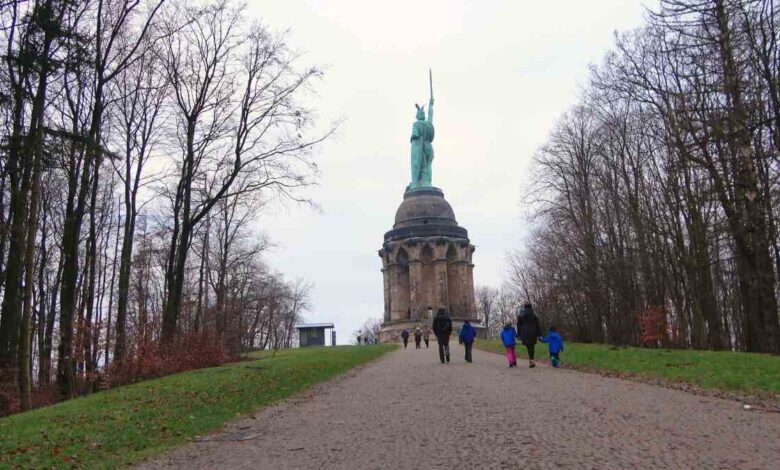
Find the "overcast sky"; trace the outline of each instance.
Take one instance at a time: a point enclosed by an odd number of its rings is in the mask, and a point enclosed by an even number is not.
[[[442,189],[475,247],[475,285],[500,285],[505,271],[505,253],[521,247],[524,225],[521,197],[533,153],[544,141],[557,118],[575,101],[588,76],[588,65],[599,61],[613,43],[613,33],[640,26],[644,12],[640,0],[474,1],[345,1],[249,0],[248,13],[276,31],[289,29],[291,47],[306,53],[302,62],[326,67],[325,79],[317,86],[316,108],[323,125],[343,117],[337,136],[316,151],[322,173],[319,187],[305,193],[321,206],[321,212],[298,206],[279,207],[260,216],[256,223],[278,246],[265,257],[271,266],[293,279],[303,276],[313,284],[312,308],[304,320],[335,322],[339,345],[347,343],[366,318],[383,316],[381,261],[377,255],[409,180],[410,150],[409,138],[415,114],[414,103],[428,103],[428,67],[433,69],[436,138],[434,142],[433,185]]]

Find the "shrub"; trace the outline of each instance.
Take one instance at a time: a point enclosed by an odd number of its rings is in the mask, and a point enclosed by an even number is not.
[[[161,344],[159,339],[147,340],[141,340],[135,345],[133,353],[121,361],[116,361],[109,367],[107,372],[100,380],[100,388],[107,388],[199,368],[216,366],[227,362],[230,358],[222,337],[211,330],[205,331],[184,333],[177,336],[172,344],[167,346]]]
[[[663,308],[655,306],[650,308],[644,313],[640,312],[637,316],[637,320],[640,327],[640,344],[649,346],[664,347],[669,343],[669,338],[666,317],[666,313]]]

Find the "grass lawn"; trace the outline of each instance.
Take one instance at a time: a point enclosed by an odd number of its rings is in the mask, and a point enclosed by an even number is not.
[[[630,373],[688,383],[707,389],[718,389],[750,393],[765,392],[780,395],[780,356],[773,356],[765,354],[719,351],[675,350],[640,348],[616,348],[609,345],[598,344],[566,343],[564,351],[561,355],[562,363],[593,369]],[[504,354],[504,349],[499,340],[478,341],[474,345],[481,349]],[[539,342],[536,353],[538,358],[548,359],[547,346]],[[524,351],[522,357],[527,358]]]
[[[124,466],[170,448],[191,438],[217,429],[227,422],[257,410],[391,351],[395,346],[332,347],[280,350],[272,360],[267,353],[254,354],[255,360],[186,372],[118,388],[24,413],[0,419],[0,468],[114,468]]]

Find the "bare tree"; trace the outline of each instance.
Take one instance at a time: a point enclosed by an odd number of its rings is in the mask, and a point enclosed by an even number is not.
[[[124,186],[123,196],[125,213],[122,237],[118,284],[117,313],[115,325],[116,336],[113,359],[121,361],[125,353],[128,300],[134,236],[139,207],[138,198],[145,166],[149,160],[161,128],[160,119],[168,87],[161,75],[155,72],[160,62],[155,54],[147,53],[119,74],[117,79],[118,97],[113,106],[116,116],[114,120],[119,134],[124,137],[122,144],[124,157],[122,168],[115,166]]]
[[[493,319],[493,314],[496,301],[499,294],[498,289],[488,286],[478,286],[475,290],[476,303],[478,315],[484,320],[484,325],[487,330],[489,337],[493,337],[493,329],[491,329],[491,319]]]
[[[594,71],[579,104],[559,121],[547,142],[537,153],[534,190],[527,201],[534,211],[535,229],[523,254],[510,257],[510,283],[581,340],[605,340],[618,344],[641,344],[648,324],[664,324],[664,342],[686,347],[777,352],[780,347],[777,302],[778,268],[776,130],[775,97],[777,12],[771,1],[667,0],[650,16],[647,27],[618,36],[616,47]]]
[[[166,295],[162,331],[163,341],[170,342],[175,334],[181,305],[186,266],[192,238],[197,226],[218,201],[230,195],[265,190],[290,197],[292,190],[308,185],[314,167],[307,157],[312,147],[331,134],[309,139],[307,131],[312,119],[311,112],[297,103],[296,99],[320,73],[315,67],[298,72],[294,67],[296,56],[289,51],[283,38],[274,37],[260,25],[254,25],[247,32],[241,29],[241,10],[223,1],[203,8],[194,8],[183,5],[168,21],[168,35],[163,56],[164,69],[172,90],[181,159],[177,164],[179,173],[170,196],[172,205],[172,224],[166,271]],[[254,179],[237,191],[233,183],[245,175],[252,175]]]
[[[287,48],[286,37],[240,20],[242,6],[226,0],[195,6],[183,2],[164,5],[163,0],[36,0],[5,2],[0,10],[0,36],[3,42],[0,93],[0,416],[31,407],[36,388],[49,388],[55,376],[60,400],[108,386],[175,371],[150,365],[149,355],[178,353],[162,343],[180,330],[175,343],[202,347],[213,359],[180,367],[210,366],[251,348],[292,346],[294,326],[309,307],[310,284],[303,280],[290,282],[262,261],[268,238],[252,229],[264,207],[279,198],[307,202],[297,190],[315,182],[316,170],[310,151],[332,132],[312,137],[314,112],[302,104],[320,73],[316,68],[298,68],[299,55]]]

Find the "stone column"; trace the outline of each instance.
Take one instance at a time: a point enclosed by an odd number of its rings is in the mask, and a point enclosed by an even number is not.
[[[382,261],[382,269],[381,269],[383,280],[384,307],[383,322],[389,322],[391,318],[391,312],[390,277],[389,266],[388,268],[389,261],[386,250],[382,248],[378,253]]]
[[[418,320],[425,306],[422,304],[424,300],[423,288],[424,284],[423,277],[423,267],[422,262],[418,259],[414,259],[409,261],[410,289],[410,320]]]
[[[448,264],[448,271],[452,271],[449,277],[454,285],[447,286],[451,289],[451,308],[453,312],[453,316],[462,317],[468,317],[468,310],[466,298],[468,296],[466,276],[467,278],[466,264],[463,260],[459,260]]]
[[[404,245],[409,257],[409,302],[407,320],[415,320],[419,319],[422,311],[420,306],[424,300],[424,294],[423,265],[420,258],[421,244],[414,240],[410,240]]]
[[[384,297],[384,322],[389,322],[391,318],[391,298],[390,277],[389,268],[384,268],[381,270],[383,275]]]
[[[432,306],[434,313],[441,307],[450,310],[449,301],[447,271],[447,265],[446,254],[447,246],[446,242],[437,242],[434,251],[434,275],[435,279],[434,290],[434,296],[436,304]]]
[[[475,247],[473,245],[469,245],[467,249],[467,277],[466,281],[467,285],[467,296],[466,298],[470,316],[474,316],[476,312],[475,295],[473,273],[474,265],[472,261],[472,254],[475,250]]]

